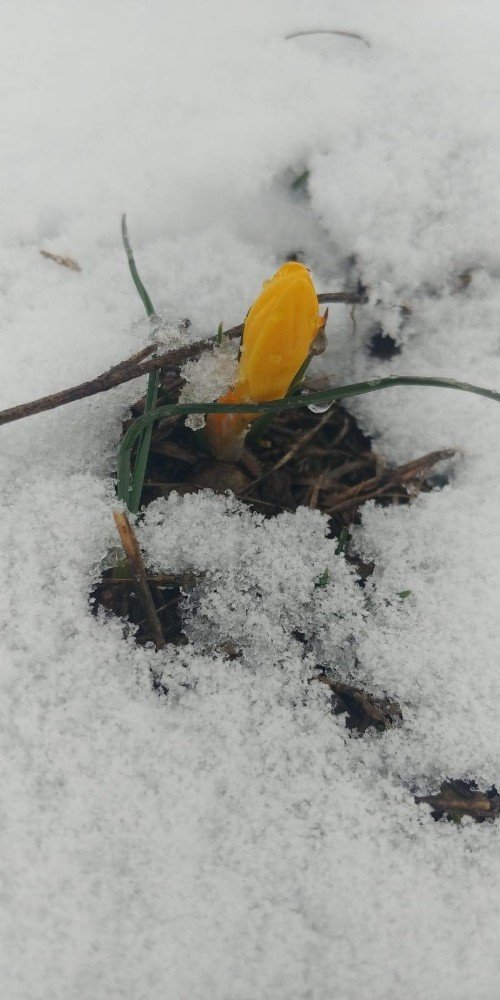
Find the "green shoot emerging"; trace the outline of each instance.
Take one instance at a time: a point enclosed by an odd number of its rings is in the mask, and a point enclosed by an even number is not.
[[[137,444],[135,459],[131,473],[131,480],[127,498],[127,503],[130,511],[135,512],[139,509],[153,428],[152,420],[144,426]],[[139,275],[130,243],[125,213],[122,217],[122,238],[127,257],[131,275],[148,317],[156,320],[157,315],[149,295]],[[144,415],[151,415],[155,409],[158,393],[160,377],[159,371],[154,371],[149,376],[145,402]]]
[[[338,400],[399,386],[439,387],[472,393],[500,402],[500,392],[451,379],[416,376],[390,376],[357,383],[286,397],[282,399],[260,403],[227,404],[215,403],[173,403],[157,408],[154,413],[146,412],[131,425],[122,439],[118,457],[118,496],[133,512],[138,509],[137,493],[134,489],[134,481],[131,465],[132,461],[131,457],[134,446],[145,430],[152,427],[154,420],[177,415],[186,415],[192,413],[251,413],[280,412],[304,406],[328,404]],[[131,503],[137,503],[133,508]]]
[[[316,582],[316,588],[325,588],[330,580],[330,573],[328,568],[325,568],[319,577]]]

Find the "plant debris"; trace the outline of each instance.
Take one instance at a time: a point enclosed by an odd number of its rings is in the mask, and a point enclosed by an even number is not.
[[[154,430],[146,475],[143,500],[148,503],[175,490],[182,493],[208,487],[222,493],[229,488],[244,501],[271,515],[283,510],[295,510],[300,506],[313,506],[330,515],[333,534],[339,534],[343,527],[357,521],[359,507],[370,498],[384,504],[407,503],[420,492],[435,488],[428,478],[437,463],[452,457],[456,453],[451,448],[436,451],[398,467],[388,467],[382,457],[374,453],[369,439],[342,405],[336,404],[320,416],[304,408],[276,414],[259,439],[246,449],[238,463],[215,462],[203,451],[203,438],[185,427],[182,418],[173,417],[161,422]],[[142,410],[141,400],[134,408],[134,415]]]
[[[131,577],[115,577],[112,570],[106,570],[98,584],[93,589],[90,600],[95,614],[101,608],[107,613],[113,614],[127,621],[133,626],[135,642],[144,646],[154,641],[150,620],[146,615],[140,590],[136,580]],[[166,574],[160,576],[146,575],[146,581],[150,590],[156,616],[160,624],[163,642],[182,646],[186,641],[182,632],[182,620],[179,610],[179,605],[187,588],[194,585],[196,579],[187,573],[178,576]]]
[[[174,491],[183,494],[209,488],[219,493],[229,490],[267,517],[306,506],[317,508],[329,516],[331,537],[338,537],[338,552],[342,551],[347,561],[354,566],[361,587],[374,570],[374,563],[365,563],[349,550],[349,526],[358,521],[360,508],[368,499],[380,504],[407,504],[418,494],[436,487],[429,477],[438,463],[453,457],[454,449],[437,450],[398,467],[390,467],[372,448],[371,440],[362,432],[353,416],[339,403],[319,415],[303,408],[275,414],[245,448],[238,462],[214,461],[204,448],[204,435],[191,430],[179,415],[158,421],[152,435],[142,499],[145,505]],[[133,626],[136,641],[143,645],[153,642],[158,650],[167,643],[181,646],[188,641],[183,630],[182,601],[199,580],[192,574],[148,575],[136,542],[133,552],[127,553],[132,572],[126,577],[108,569],[92,595],[94,606],[125,619]],[[403,722],[402,708],[390,697],[376,697],[359,687],[347,684],[320,668],[321,673],[311,679],[326,685],[332,693],[332,713],[345,715],[346,728],[361,735],[371,728],[381,733]],[[459,821],[466,814],[479,821],[500,815],[500,797],[494,787],[482,793],[473,782],[451,781],[442,784],[439,794],[416,797],[416,801],[429,803],[435,820],[444,816]],[[159,404],[177,395],[181,384],[178,370],[170,368],[163,375]],[[229,659],[239,659],[238,647],[230,640],[218,650]],[[133,418],[145,410],[143,398],[132,407]],[[318,575],[318,588],[329,584],[326,570]],[[166,693],[154,673],[151,681],[158,694]],[[446,476],[440,476],[440,485],[446,482]]]
[[[329,687],[332,692],[332,708],[335,715],[346,713],[346,725],[348,729],[364,733],[368,728],[373,727],[379,731],[383,731],[398,723],[402,722],[403,716],[400,706],[395,702],[387,698],[377,698],[361,689],[336,680],[325,673],[321,673],[315,679]]]
[[[59,255],[43,249],[41,249],[40,254],[46,258],[58,264],[76,272],[81,272],[81,267],[76,260],[68,256]]]
[[[349,551],[349,526],[359,520],[359,508],[370,498],[381,504],[406,504],[418,493],[433,488],[427,477],[436,463],[453,455],[452,449],[434,452],[397,468],[388,468],[384,460],[373,451],[370,439],[360,430],[354,417],[338,403],[320,415],[304,408],[276,414],[235,463],[215,461],[205,452],[203,435],[187,428],[182,417],[170,417],[156,424],[152,435],[142,501],[147,504],[174,491],[183,494],[208,488],[218,492],[231,491],[266,517],[303,506],[314,507],[330,516],[330,536],[339,538],[339,546],[348,561],[355,566],[361,587],[373,570],[373,563],[364,563]],[[136,628],[135,637],[139,643],[153,642],[159,649],[164,642],[178,644],[185,643],[182,624],[181,603],[187,589],[194,585],[195,579],[151,576],[145,569],[140,580],[134,568],[124,579],[107,572],[93,594],[95,605],[126,619]],[[363,732],[368,726],[384,727],[400,717],[400,710],[389,701],[379,702],[357,689],[338,684],[334,690],[338,711],[348,712],[349,725]],[[170,369],[163,376],[159,402],[177,396],[181,383],[177,370]],[[144,402],[142,398],[131,408],[134,417],[143,412]],[[149,607],[148,590],[152,601]]]
[[[156,649],[161,649],[165,644],[165,639],[162,631],[162,627],[155,607],[150,588],[142,555],[135,534],[125,513],[114,511],[114,517],[117,528],[136,587],[139,598],[143,608],[146,621]]]
[[[483,793],[474,781],[468,781],[461,779],[450,779],[443,782],[438,793],[426,796],[415,796],[416,803],[428,803],[432,808],[431,814],[436,821],[445,817],[450,821],[459,822],[465,816],[471,816],[477,823],[495,819],[500,816],[500,796],[494,784]]]

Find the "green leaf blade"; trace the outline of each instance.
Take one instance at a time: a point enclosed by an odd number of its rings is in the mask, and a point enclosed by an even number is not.
[[[169,404],[158,408],[153,412],[145,413],[130,426],[123,438],[118,455],[118,494],[120,499],[128,504],[131,478],[131,453],[137,439],[147,427],[152,425],[155,420],[177,415],[187,415],[191,413],[232,413],[239,412],[252,414],[279,412],[313,404],[319,405],[384,389],[404,386],[445,388],[471,393],[500,403],[500,392],[490,389],[450,379],[425,376],[390,376],[327,389],[257,404],[248,403],[240,404],[202,403]]]

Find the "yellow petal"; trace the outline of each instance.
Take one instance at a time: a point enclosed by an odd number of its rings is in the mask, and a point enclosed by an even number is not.
[[[245,321],[237,383],[221,402],[258,402],[284,398],[295,376],[308,356],[310,348],[318,330],[326,322],[319,314],[316,292],[308,268],[297,262],[291,262],[282,266],[270,280],[265,282],[261,293],[252,306]],[[231,438],[242,439],[251,417],[236,415],[210,415],[207,419],[207,433],[213,452],[220,457],[223,452],[230,450]]]
[[[308,355],[309,348],[320,324],[317,298],[309,272],[304,265],[294,262],[283,265],[265,285],[262,292],[251,308],[245,322],[239,371],[238,382],[247,386],[250,400],[258,401],[281,398],[285,395],[295,375]]]

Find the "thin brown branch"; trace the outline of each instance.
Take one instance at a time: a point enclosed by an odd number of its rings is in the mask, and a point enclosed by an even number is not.
[[[153,358],[146,358],[158,345],[151,345],[95,378],[59,392],[8,408],[0,412],[0,425],[12,422],[65,405],[71,402],[107,391],[119,385],[139,378],[155,370],[176,368],[187,360],[196,356],[214,343],[214,338],[210,337],[164,353]],[[362,296],[342,293],[324,293],[318,296],[319,302],[352,302],[367,301]],[[243,330],[243,323],[224,332],[225,336],[231,338],[241,337]]]
[[[385,469],[379,476],[373,477],[333,495],[332,502],[325,501],[325,511],[330,514],[343,512],[382,495],[388,495],[395,486],[403,486],[418,478],[423,479],[433,466],[439,462],[452,457],[457,453],[455,449],[443,449],[430,453],[404,465],[391,469]]]
[[[130,367],[138,364],[152,354],[160,345],[156,343],[151,343],[132,356],[120,362],[116,365],[109,369],[107,373],[108,375],[113,372],[123,371]]]
[[[252,481],[251,483],[239,492],[246,493],[264,480],[273,473],[275,473],[289,462],[297,453],[302,448],[313,438],[331,417],[331,413],[328,410],[313,427],[294,441],[292,445],[286,453],[260,476]]]
[[[122,545],[125,551],[131,574],[138,587],[139,595],[154,643],[157,650],[164,648],[165,642],[160,622],[153,600],[142,555],[135,535],[126,514],[122,512],[114,511],[113,514]]]
[[[308,506],[314,510],[317,506],[320,492],[322,491],[324,484],[324,477],[322,472],[316,479],[313,484],[310,494],[308,502]]]
[[[155,370],[176,366],[199,353],[213,342],[212,339],[198,342],[137,363],[134,356],[93,379],[68,389],[22,404],[17,405],[0,412],[0,425],[53,409],[71,402],[107,391],[119,385],[136,379]],[[242,326],[232,331],[228,331],[228,336],[236,336],[241,332]]]
[[[182,599],[183,595],[180,593],[167,602],[161,605],[156,609],[158,616],[166,611],[171,608],[177,605]],[[136,622],[138,627],[143,627],[147,623],[147,619],[145,618]]]

